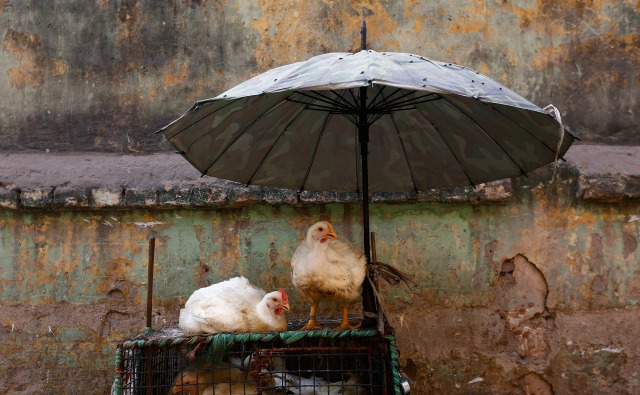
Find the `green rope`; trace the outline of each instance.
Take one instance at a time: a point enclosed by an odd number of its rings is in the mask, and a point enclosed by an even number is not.
[[[207,336],[203,336],[181,337],[172,339],[166,338],[150,340],[138,339],[130,341],[126,341],[121,344],[122,349],[133,349],[148,346],[152,346],[156,345],[161,347],[170,346],[174,346],[187,343],[191,345],[203,342],[227,342],[229,347],[234,343],[257,342],[255,341],[267,342],[271,341],[279,337],[283,341],[288,344],[293,343],[306,337],[313,338],[336,338],[359,337],[374,337],[379,333],[375,330],[355,330],[322,330],[300,331],[273,332],[265,333],[240,333],[236,334],[226,333],[215,334]]]
[[[285,344],[290,344],[295,342],[305,337],[306,337],[306,332],[293,332],[289,331],[291,332],[282,332],[280,335],[281,340],[283,340]]]
[[[390,354],[391,358],[392,376],[393,374],[394,387],[396,395],[402,395],[401,388],[401,378],[399,368],[399,351],[397,348],[395,338],[394,336],[382,336],[389,341]]]
[[[233,334],[219,334],[212,336],[208,339],[210,343],[207,357],[207,361],[212,361],[214,364],[214,366],[219,366],[222,364],[223,354],[234,344],[235,338]]]
[[[268,342],[273,340],[278,337],[279,337],[279,333],[275,333],[275,332],[273,333],[266,334],[262,337],[262,341],[264,342]]]
[[[123,352],[121,347],[117,347],[116,351],[115,364],[115,375],[114,382],[112,388],[112,395],[121,395],[122,383],[122,352]]]

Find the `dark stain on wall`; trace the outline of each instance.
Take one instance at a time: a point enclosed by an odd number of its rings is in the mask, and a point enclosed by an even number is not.
[[[3,86],[9,94],[0,99],[2,118],[0,150],[139,152],[170,151],[169,145],[153,132],[180,115],[198,99],[209,98],[266,69],[306,58],[327,51],[359,50],[359,22],[364,14],[370,24],[370,45],[372,49],[417,52],[436,59],[454,61],[487,73],[535,102],[551,100],[562,109],[566,123],[587,141],[620,144],[640,144],[635,129],[640,86],[637,25],[640,21],[638,10],[623,2],[613,7],[597,1],[539,2],[527,8],[506,2],[494,7],[480,3],[465,8],[427,3],[373,1],[367,4],[313,3],[173,1],[161,2],[139,0],[78,2],[61,0],[53,2],[11,3],[4,7],[3,45],[1,73],[7,76]]]

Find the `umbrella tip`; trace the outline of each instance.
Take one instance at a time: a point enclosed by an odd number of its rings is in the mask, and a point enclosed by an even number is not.
[[[363,18],[361,30],[361,50],[365,50],[367,49],[366,42],[366,23],[363,15]]]

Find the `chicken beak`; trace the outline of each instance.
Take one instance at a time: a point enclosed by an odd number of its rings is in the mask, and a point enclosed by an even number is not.
[[[332,229],[328,229],[326,233],[324,235],[321,240],[321,243],[324,243],[329,240],[333,240],[337,238],[337,236],[334,230],[331,228]]]
[[[325,237],[333,239],[336,239],[337,237],[337,235],[333,227],[329,224],[328,223],[328,227],[327,232]]]
[[[282,303],[284,304],[279,304],[278,307],[288,312],[290,311],[290,307],[289,303]]]
[[[327,228],[321,231],[323,232],[319,235],[321,236],[316,236],[315,240],[317,240],[321,243],[325,243],[329,240],[333,240],[337,238],[337,236],[333,228],[330,224],[327,223]]]

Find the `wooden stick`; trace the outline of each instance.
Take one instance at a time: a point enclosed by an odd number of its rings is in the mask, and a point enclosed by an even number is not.
[[[147,301],[147,307],[146,322],[147,328],[151,328],[152,324],[152,308],[153,286],[154,260],[155,239],[155,235],[152,231],[149,241],[149,257],[148,262]]]

